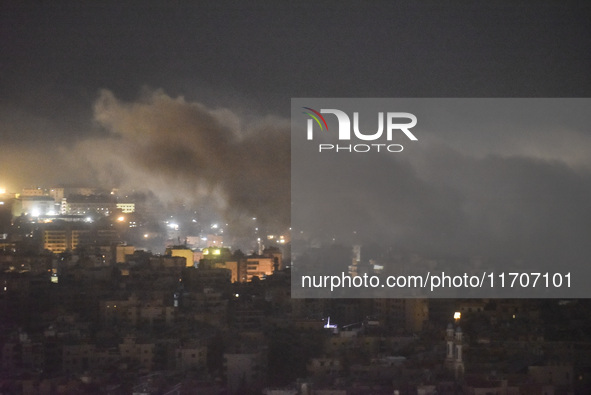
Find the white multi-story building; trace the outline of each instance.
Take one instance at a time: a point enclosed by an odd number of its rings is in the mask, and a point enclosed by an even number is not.
[[[62,206],[61,204],[62,214],[68,215],[81,215],[100,214],[106,216],[113,214],[117,208],[115,201],[109,196],[94,195],[88,196],[77,195],[62,199]]]
[[[125,214],[130,213],[134,213],[135,211],[135,203],[117,203],[116,206],[116,208]]]
[[[57,212],[54,200],[50,196],[22,196],[15,200],[13,207],[13,216],[27,215],[35,217],[50,215],[56,215]]]

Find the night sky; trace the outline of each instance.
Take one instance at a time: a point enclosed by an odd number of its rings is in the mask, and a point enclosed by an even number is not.
[[[588,97],[591,90],[591,5],[585,2],[520,2],[453,2],[443,5],[438,2],[295,2],[281,6],[270,2],[115,2],[62,2],[58,5],[6,0],[0,6],[0,184],[17,192],[21,187],[93,184],[149,190],[164,201],[184,196],[193,201],[209,197],[220,210],[237,215],[275,216],[287,223],[289,216],[289,125],[290,97]],[[445,171],[446,166],[468,166],[474,174],[447,187],[462,195],[469,180],[500,176],[496,170],[513,174],[513,185],[552,177],[587,191],[591,183],[591,131],[579,131],[541,133],[529,130],[518,136],[500,133],[496,138],[472,136],[467,147],[449,147],[445,155],[427,155],[422,168]],[[578,201],[555,215],[575,215],[588,210]],[[410,172],[429,188],[437,180],[416,168]],[[580,234],[588,229],[569,229]],[[559,152],[553,149],[560,139]]]

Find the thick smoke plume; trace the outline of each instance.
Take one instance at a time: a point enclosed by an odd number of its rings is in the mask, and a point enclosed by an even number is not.
[[[173,98],[160,91],[149,92],[136,102],[124,102],[116,98],[112,92],[103,90],[94,107],[95,120],[110,132],[108,137],[84,141],[79,146],[80,151],[96,170],[102,182],[153,193],[163,202],[179,202],[198,205],[213,205],[226,220],[236,223],[241,219],[257,217],[259,223],[274,228],[289,226],[289,121],[273,117],[264,117],[246,122],[237,113],[227,109],[211,109],[200,103],[187,101],[183,97]]]

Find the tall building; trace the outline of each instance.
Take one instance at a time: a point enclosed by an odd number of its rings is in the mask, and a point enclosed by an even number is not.
[[[82,215],[97,214],[105,216],[109,216],[117,211],[117,205],[113,197],[106,195],[73,195],[62,200],[62,214],[73,215]]]
[[[14,200],[12,211],[13,216],[17,217],[23,215],[27,215],[35,217],[50,215],[55,215],[58,211],[56,207],[55,202],[50,196],[34,195],[32,196],[22,196]]]
[[[54,253],[62,253],[66,251],[71,251],[75,249],[80,245],[87,240],[90,231],[88,228],[76,227],[65,225],[60,226],[49,226],[42,230],[43,248]]]

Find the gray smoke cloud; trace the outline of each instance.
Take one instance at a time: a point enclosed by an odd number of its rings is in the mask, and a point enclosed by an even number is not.
[[[78,159],[90,164],[103,184],[119,186],[152,193],[163,202],[181,202],[212,205],[228,221],[236,222],[246,218],[257,217],[261,224],[273,227],[287,227],[289,222],[290,183],[289,172],[289,121],[271,116],[248,119],[227,108],[210,108],[200,103],[186,100],[182,97],[173,98],[159,90],[146,92],[138,101],[126,102],[119,100],[111,91],[103,90],[94,105],[94,117],[97,123],[109,132],[108,136],[84,140],[77,145]]]

